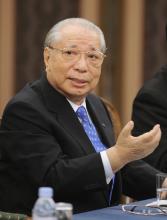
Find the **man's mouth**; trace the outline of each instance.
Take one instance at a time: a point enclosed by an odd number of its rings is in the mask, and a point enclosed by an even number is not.
[[[72,81],[73,84],[74,82],[74,85],[79,86],[83,86],[88,83],[88,80],[82,79],[74,78],[70,77],[72,78],[68,78]]]

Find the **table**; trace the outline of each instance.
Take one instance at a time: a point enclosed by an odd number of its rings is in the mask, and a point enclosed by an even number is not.
[[[167,216],[163,215],[149,216],[137,215],[123,212],[122,209],[122,205],[117,205],[119,206],[110,207],[96,210],[83,213],[73,215],[73,220],[126,220],[124,219],[130,220],[134,219],[132,220],[152,219],[152,220],[157,219],[155,220],[167,219]],[[134,204],[143,205],[151,202],[156,199],[148,199],[150,200],[146,200],[138,202],[132,203]]]

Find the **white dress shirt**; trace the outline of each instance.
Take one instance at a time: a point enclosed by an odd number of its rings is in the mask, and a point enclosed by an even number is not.
[[[110,164],[106,151],[104,150],[105,151],[101,151],[100,153],[104,169],[106,178],[106,183],[109,184],[109,183],[114,176],[114,173]],[[79,106],[72,102],[68,99],[67,99],[70,104],[75,112],[77,111],[77,110],[80,106],[84,106],[85,110],[86,109],[88,116],[89,119],[92,124],[93,124],[93,123],[87,110],[85,99],[84,102],[80,105]]]

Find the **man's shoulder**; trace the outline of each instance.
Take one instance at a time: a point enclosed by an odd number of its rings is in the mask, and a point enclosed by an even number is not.
[[[26,103],[30,102],[30,103],[34,102],[37,98],[38,97],[37,93],[33,90],[31,86],[33,84],[31,83],[27,83],[21,90],[17,92],[13,98],[11,99],[9,103],[20,102],[28,102]]]
[[[32,85],[36,84],[37,81],[35,81],[33,82],[27,83],[24,87],[13,96],[8,102],[4,110],[4,112],[5,112],[10,109],[17,108],[17,106],[30,106],[34,108],[35,108],[35,106],[39,107],[39,104],[41,107],[41,101],[40,94],[33,89],[32,86]]]
[[[138,95],[140,95],[144,93],[152,93],[150,94],[157,93],[162,93],[167,92],[167,65],[162,66],[155,74],[154,74],[152,78],[151,78],[147,81],[146,81],[139,91]]]
[[[157,71],[156,72],[153,76],[148,82],[154,82],[155,81],[157,83],[167,83],[167,65],[164,65]]]

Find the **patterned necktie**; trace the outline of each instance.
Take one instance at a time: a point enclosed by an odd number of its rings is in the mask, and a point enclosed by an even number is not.
[[[77,115],[81,121],[81,122],[86,133],[90,140],[96,151],[97,152],[99,152],[105,150],[106,148],[105,146],[101,141],[95,127],[94,127],[93,123],[91,123],[88,117],[88,115],[84,106],[82,106],[78,108],[76,112]]]
[[[88,117],[88,115],[84,106],[82,106],[78,108],[76,112],[77,115],[81,121],[81,122],[86,133],[90,140],[96,151],[96,152],[100,152],[101,151],[106,150],[106,148],[104,144],[101,141],[95,127],[94,127],[93,123],[91,123]],[[115,177],[113,177],[112,182],[112,184],[109,188],[109,205],[111,204],[112,190],[113,192],[114,181]]]

